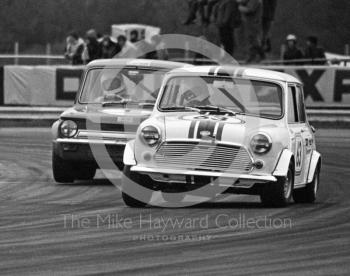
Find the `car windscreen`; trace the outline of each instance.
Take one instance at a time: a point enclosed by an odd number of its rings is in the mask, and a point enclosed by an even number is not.
[[[89,70],[86,76],[79,100],[80,103],[96,103],[117,102],[126,101],[136,103],[155,103],[165,73],[166,72],[146,69],[122,68],[124,69],[112,68],[95,68]]]
[[[238,79],[226,77],[214,77],[178,76],[168,80],[161,98],[159,106],[160,110],[179,109],[182,107],[191,108],[214,106],[228,109],[234,112],[243,114],[270,118],[275,119],[279,118],[283,115],[282,90],[281,86],[275,83],[271,82],[254,80]]]

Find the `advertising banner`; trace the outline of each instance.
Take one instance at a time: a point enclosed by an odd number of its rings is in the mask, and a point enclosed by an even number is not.
[[[78,91],[83,73],[84,67],[62,66],[6,66],[0,68],[0,104],[11,105],[52,106],[68,106],[72,104]],[[350,106],[350,67],[302,66],[269,66],[263,68],[284,72],[292,75],[301,80],[304,85],[304,92],[307,106]]]

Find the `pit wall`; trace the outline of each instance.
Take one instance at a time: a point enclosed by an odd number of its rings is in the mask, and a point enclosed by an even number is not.
[[[83,67],[61,66],[10,66],[0,67],[0,105],[17,105],[40,106],[68,106],[72,104],[79,86],[84,69]],[[295,66],[291,67],[277,66],[268,66],[263,68],[284,72],[293,75],[299,79],[304,83],[304,90],[307,106],[312,107],[332,106],[343,107],[350,107],[350,68],[344,67],[314,66]]]

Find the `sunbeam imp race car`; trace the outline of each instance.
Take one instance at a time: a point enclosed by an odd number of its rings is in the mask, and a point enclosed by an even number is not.
[[[224,193],[233,193],[259,195],[263,204],[270,206],[286,206],[293,198],[295,202],[315,202],[321,166],[321,156],[316,150],[314,132],[307,119],[304,106],[303,87],[299,80],[289,75],[278,72],[252,68],[209,66],[199,66],[172,70],[165,78],[152,115],[139,126],[135,140],[127,143],[124,155],[124,174],[122,182],[122,193],[124,201],[129,206],[137,207],[153,204],[152,197],[153,191],[160,191],[165,202],[183,204],[186,195],[209,197]]]
[[[52,166],[54,179],[58,182],[72,182],[79,179],[84,180],[92,179],[95,175],[97,169],[105,159],[109,158],[121,169],[123,165],[123,153],[125,145],[130,139],[134,139],[136,130],[140,123],[150,115],[155,102],[165,73],[175,68],[186,66],[182,63],[154,60],[111,59],[94,61],[88,64],[80,91],[77,95],[74,106],[64,112],[52,126],[53,140]]]

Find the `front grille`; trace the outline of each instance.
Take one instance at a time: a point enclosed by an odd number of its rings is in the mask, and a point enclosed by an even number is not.
[[[223,172],[238,173],[246,173],[250,171],[252,167],[252,161],[246,149],[236,146],[208,143],[198,143],[176,142],[164,142],[157,151],[155,157],[155,161],[159,167],[163,167],[177,169],[200,170],[207,170]]]
[[[78,129],[83,130],[87,130],[106,131],[127,132],[136,132],[139,125],[139,123],[135,124],[117,123],[107,123],[103,121],[103,119],[102,118],[100,123],[89,121],[87,124],[86,120],[88,119],[71,119],[73,120],[77,123],[78,127]],[[140,118],[140,122],[144,121]],[[63,118],[66,119],[70,119],[68,118]]]

